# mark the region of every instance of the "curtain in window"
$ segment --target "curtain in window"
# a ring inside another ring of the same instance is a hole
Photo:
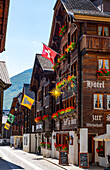
[[[94,108],[98,108],[98,103],[97,98],[97,94],[94,94]]]
[[[98,35],[101,36],[103,35],[103,28],[102,27],[98,27]]]
[[[99,71],[102,67],[103,69],[103,60],[99,60]]]
[[[102,108],[103,106],[102,102],[103,103],[102,95],[99,95],[99,108]]]
[[[104,27],[104,36],[108,36],[108,27]]]
[[[109,60],[105,60],[105,69],[109,69]]]

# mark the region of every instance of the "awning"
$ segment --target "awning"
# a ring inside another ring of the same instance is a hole
[[[104,135],[97,136],[93,138],[95,141],[110,141],[110,134],[102,134]]]

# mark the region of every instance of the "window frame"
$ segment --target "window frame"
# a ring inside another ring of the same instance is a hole
[[[98,36],[110,37],[109,36],[109,26],[99,25],[98,24],[97,32]],[[108,36],[105,36],[104,33],[104,28],[108,28]],[[99,27],[102,27],[102,34],[104,35],[99,35]]]
[[[94,110],[98,110],[97,109],[99,110],[103,110],[104,104],[103,105],[104,99],[104,94],[102,93],[94,93],[93,96],[93,106]],[[97,95],[97,103],[98,107],[96,107],[98,108],[94,107],[94,95]],[[102,107],[100,109],[99,104],[99,95],[102,95]]]
[[[108,68],[109,70],[110,66],[110,60],[108,59],[103,58],[99,58],[98,61],[98,71],[100,71],[99,66],[99,60],[103,60],[103,68],[101,69],[105,69],[105,60],[108,60],[108,65],[109,63]]]

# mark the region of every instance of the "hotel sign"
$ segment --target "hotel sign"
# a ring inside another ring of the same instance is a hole
[[[105,86],[104,85],[104,81],[100,82],[92,81],[86,80],[88,81],[84,81],[87,82],[87,88],[104,88]]]

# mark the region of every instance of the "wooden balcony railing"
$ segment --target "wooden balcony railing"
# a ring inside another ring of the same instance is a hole
[[[98,51],[106,52],[110,52],[110,37],[103,36],[93,35],[83,35],[80,39],[80,51],[82,51],[84,49],[95,51],[99,50]]]
[[[72,96],[75,96],[75,92],[68,90],[64,90],[62,96],[62,100],[66,99]]]

